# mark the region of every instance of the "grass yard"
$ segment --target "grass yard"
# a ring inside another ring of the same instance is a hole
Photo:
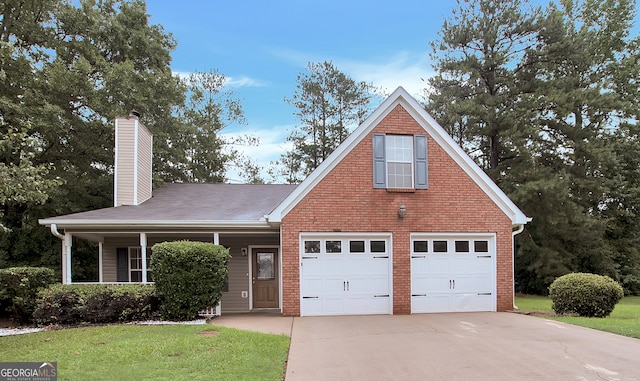
[[[0,337],[0,358],[3,362],[12,361],[57,362],[59,380],[262,380],[282,380],[289,346],[289,338],[283,335],[270,335],[208,325],[166,325],[160,326],[113,325],[107,326],[67,329],[14,336]]]
[[[544,317],[567,323],[591,328],[636,338],[640,338],[640,296],[629,296],[625,297],[618,303],[610,316],[606,318],[590,318],[566,316],[553,316],[552,303],[550,298],[541,296],[525,296],[516,298],[516,304],[521,311],[541,312],[552,314]]]

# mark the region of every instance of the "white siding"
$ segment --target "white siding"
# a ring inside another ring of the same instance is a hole
[[[152,191],[152,133],[134,116],[128,117],[118,117],[115,122],[116,126],[115,142],[116,146],[115,163],[115,184],[114,205],[137,205],[149,199]]]

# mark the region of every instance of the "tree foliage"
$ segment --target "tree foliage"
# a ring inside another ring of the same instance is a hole
[[[296,108],[295,114],[300,120],[300,125],[287,137],[287,141],[292,145],[292,149],[281,156],[279,164],[279,171],[288,183],[297,183],[301,181],[323,162],[349,134],[350,129],[363,121],[369,109],[370,101],[376,96],[376,91],[372,85],[365,82],[357,82],[334,66],[329,60],[319,63],[308,63],[306,72],[299,74],[297,78],[297,87],[293,96],[284,100]]]
[[[638,162],[627,153],[639,150],[637,135],[637,82],[639,65],[632,57],[637,53],[637,39],[629,39],[634,3],[624,0],[575,1],[565,0],[544,9],[530,7],[527,2],[516,0],[460,0],[452,18],[444,22],[439,40],[433,43],[434,67],[439,74],[429,81],[428,109],[492,178],[533,220],[518,241],[516,260],[516,277],[519,290],[523,292],[544,292],[553,279],[566,273],[580,271],[604,274],[638,288],[638,248],[639,227],[637,222]]]
[[[44,265],[59,269],[59,241],[36,223],[38,218],[112,206],[114,118],[135,109],[141,112],[142,120],[154,135],[154,183],[177,181],[223,181],[230,155],[224,152],[228,143],[217,135],[226,124],[242,120],[242,110],[236,98],[223,90],[225,77],[213,70],[194,74],[189,78],[181,78],[170,71],[171,53],[176,47],[176,40],[160,26],[150,24],[144,0],[82,0],[77,2],[49,0],[35,1],[8,0],[0,3],[0,173],[4,177],[0,189],[0,223],[8,230],[0,235],[0,265]],[[74,279],[96,279],[96,249],[85,242],[74,243]]]

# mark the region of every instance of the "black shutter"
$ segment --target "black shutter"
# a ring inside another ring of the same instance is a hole
[[[386,174],[385,151],[385,134],[373,134],[372,150],[373,152],[373,188],[386,188]]]
[[[116,248],[117,258],[117,282],[129,282],[128,259],[128,248]]]
[[[415,189],[428,189],[428,170],[427,139],[427,135],[415,135],[414,138],[415,181]]]

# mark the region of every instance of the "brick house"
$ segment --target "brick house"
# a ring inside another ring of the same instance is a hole
[[[266,308],[279,309],[283,315],[294,316],[364,314],[399,314],[465,311],[504,311],[513,309],[513,238],[529,220],[418,103],[403,88],[398,88],[300,185],[174,184],[151,191],[151,135],[135,115],[116,119],[116,145],[114,207],[39,220],[62,240],[63,283],[73,283],[70,270],[73,236],[99,242],[99,283],[150,282],[153,275],[146,271],[153,243],[179,239],[209,241],[231,248],[228,284],[217,313],[244,312]]]

